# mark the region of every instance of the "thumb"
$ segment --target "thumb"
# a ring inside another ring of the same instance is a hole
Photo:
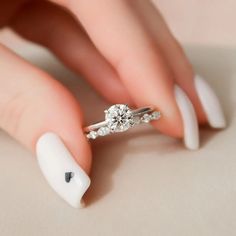
[[[81,206],[81,201],[82,197],[90,185],[90,180],[88,176],[91,165],[91,152],[86,138],[83,132],[81,114],[78,103],[71,93],[58,82],[42,71],[34,67],[4,47],[0,45],[0,65],[0,81],[1,85],[0,90],[0,127],[7,131],[11,135],[31,150],[36,153],[39,165],[46,179],[54,190],[65,200],[71,205],[75,207]]]

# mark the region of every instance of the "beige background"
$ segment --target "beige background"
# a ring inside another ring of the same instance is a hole
[[[92,174],[92,185],[86,197],[88,205],[84,210],[77,210],[70,207],[59,198],[48,186],[41,174],[34,156],[3,132],[0,132],[0,193],[0,236],[87,235],[126,235],[197,236],[201,235],[212,236],[224,235],[231,236],[236,235],[236,148],[235,144],[236,134],[236,118],[235,114],[236,96],[236,53],[235,49],[236,35],[234,24],[236,18],[233,14],[236,10],[236,2],[232,0],[222,1],[211,0],[205,1],[176,0],[172,1],[160,0],[159,5],[176,35],[185,46],[186,50],[198,73],[202,74],[212,85],[218,93],[224,107],[229,124],[226,130],[219,132],[213,131],[207,128],[201,130],[201,150],[194,152],[187,151],[180,142],[155,132],[149,127],[145,126],[127,133],[98,140],[93,144],[94,156],[94,162]],[[12,36],[10,32],[6,31],[1,33],[0,40],[37,65],[51,73],[71,88],[82,102],[88,123],[101,117],[103,108],[107,105],[82,81],[56,61],[48,52],[35,46],[23,43]],[[96,108],[95,113],[91,114],[90,107]]]

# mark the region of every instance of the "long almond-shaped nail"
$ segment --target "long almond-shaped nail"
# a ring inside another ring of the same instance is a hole
[[[38,160],[39,165],[46,179],[54,190],[66,201],[73,207],[82,207],[83,205],[82,197],[88,188],[90,184],[90,178],[76,162],[67,148],[60,138],[56,134],[52,133],[46,133],[41,136],[37,142],[36,147],[36,152]]]
[[[213,90],[209,85],[203,78],[198,75],[196,75],[194,80],[196,89],[198,95],[203,108],[206,114],[209,123],[211,127],[216,128],[224,128],[226,125],[226,123],[223,111],[218,98]]]
[[[176,101],[182,117],[184,130],[184,138],[185,146],[189,149],[194,150],[199,148],[199,132],[198,123],[195,111],[193,106],[191,102],[184,91],[178,86],[176,84],[175,89],[175,95]]]

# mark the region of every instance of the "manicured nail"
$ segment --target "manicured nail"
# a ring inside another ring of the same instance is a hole
[[[216,128],[223,128],[226,126],[226,122],[223,111],[218,98],[213,90],[209,85],[203,78],[198,75],[196,75],[194,81],[195,79],[195,87],[203,108],[206,114],[209,123],[211,127]]]
[[[182,117],[184,130],[184,138],[185,146],[189,149],[194,150],[199,148],[199,132],[198,123],[195,111],[193,106],[191,102],[185,93],[180,87],[176,85],[175,88],[175,93],[176,101]]]
[[[88,188],[90,184],[90,178],[76,162],[69,151],[64,144],[60,138],[56,134],[52,133],[46,133],[40,137],[36,145],[36,152],[38,160],[39,165],[43,174],[48,182],[55,191],[66,201],[72,206],[77,208],[83,206],[82,198],[84,194]]]

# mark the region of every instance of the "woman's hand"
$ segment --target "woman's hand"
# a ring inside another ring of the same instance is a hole
[[[47,47],[62,61],[75,72],[84,76],[104,98],[113,103],[131,103],[137,106],[155,105],[161,112],[163,117],[152,124],[155,128],[165,134],[178,138],[184,138],[186,147],[190,149],[198,149],[199,143],[198,124],[203,124],[207,122],[214,128],[223,128],[225,124],[224,116],[217,98],[213,91],[202,78],[196,76],[182,49],[169,30],[157,9],[147,0],[96,0],[92,1],[84,0],[66,0],[42,1],[20,0],[9,1],[5,0],[0,2],[0,27],[8,26],[27,39]],[[82,113],[78,102],[64,86],[47,74],[16,55],[4,46],[0,44],[0,126],[18,140],[32,150],[36,150],[40,166],[44,174],[51,185],[64,199],[74,206],[79,206],[81,198],[89,186],[90,182],[88,175],[91,165],[91,151],[82,129]]]

